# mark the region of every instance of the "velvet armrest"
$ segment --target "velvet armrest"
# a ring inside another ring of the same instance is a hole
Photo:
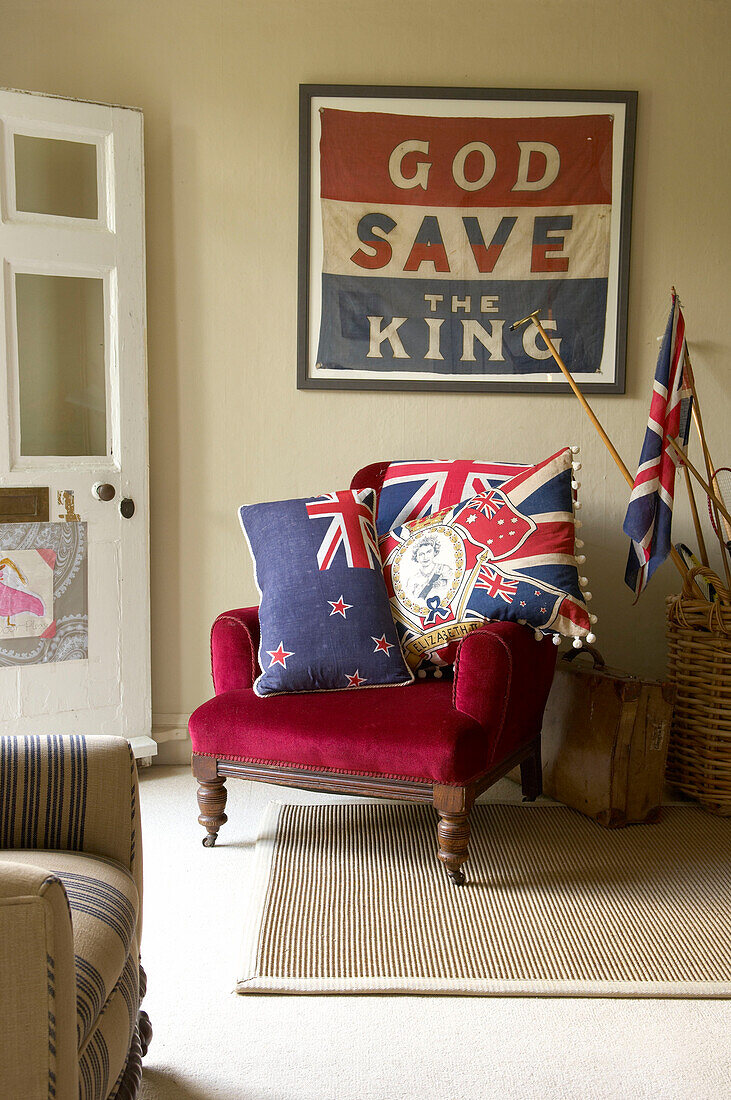
[[[486,768],[506,754],[533,740],[540,732],[543,714],[554,674],[557,650],[548,636],[538,643],[529,628],[510,622],[492,622],[466,636],[460,644],[456,657],[453,701],[456,709],[478,721],[489,733]]]
[[[260,640],[260,630],[257,606],[224,612],[215,619],[211,632],[211,656],[214,690],[217,695],[233,690],[251,688],[260,671],[258,660],[258,652]]]

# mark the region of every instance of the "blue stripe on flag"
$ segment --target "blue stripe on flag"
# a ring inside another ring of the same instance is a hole
[[[573,375],[593,374],[600,369],[605,333],[607,279],[487,281],[459,281],[324,275],[322,279],[322,321],[318,353],[319,368],[397,373],[427,372],[444,375],[461,374],[480,376],[495,374],[560,373],[552,358],[534,359],[524,351],[523,338],[533,338],[530,328],[509,332],[510,324],[538,308],[544,324],[553,317],[558,328],[548,330],[553,340],[561,339],[560,350],[570,363]],[[497,340],[499,359],[477,337],[469,341],[475,361],[463,360],[466,320],[480,323],[488,337],[495,333],[495,321],[503,321],[502,338]],[[393,344],[386,338],[379,343],[380,357],[368,357],[371,331],[370,317],[382,318],[376,330],[382,334],[394,318],[406,318],[395,330],[395,351],[403,350],[409,358],[395,357]],[[494,296],[497,312],[481,312],[482,296]],[[442,295],[434,310],[424,295]],[[431,338],[432,352],[437,348],[443,359],[427,358]],[[427,326],[426,319],[443,320],[442,326]],[[468,310],[457,303],[470,299]],[[458,299],[452,312],[452,298]]]

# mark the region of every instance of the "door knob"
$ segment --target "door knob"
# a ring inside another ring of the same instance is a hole
[[[95,483],[92,488],[93,495],[98,499],[102,501],[111,501],[114,497],[116,493],[114,486],[108,483]]]
[[[124,498],[120,503],[120,511],[123,518],[129,519],[134,515],[135,509],[134,501],[130,498]]]

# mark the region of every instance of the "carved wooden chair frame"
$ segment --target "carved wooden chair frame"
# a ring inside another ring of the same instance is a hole
[[[398,800],[433,805],[438,813],[438,855],[454,884],[461,885],[466,880],[462,867],[467,858],[470,833],[470,811],[477,797],[515,767],[520,766],[523,801],[534,801],[542,792],[541,742],[539,736],[498,766],[466,786],[454,786],[413,780],[331,772],[276,764],[267,765],[226,758],[193,754],[192,768],[199,785],[197,794],[200,813],[198,821],[207,831],[202,843],[207,847],[214,847],[221,826],[228,820],[225,811],[227,796],[226,778],[234,777],[321,792]]]

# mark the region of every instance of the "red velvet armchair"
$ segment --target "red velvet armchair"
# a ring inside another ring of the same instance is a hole
[[[455,885],[465,882],[462,867],[468,855],[470,809],[478,795],[519,764],[524,797],[533,800],[541,793],[540,729],[555,666],[556,650],[549,636],[538,643],[529,628],[506,622],[490,622],[461,640],[452,679],[418,680],[407,688],[379,687],[365,690],[258,697],[251,688],[258,673],[259,625],[256,607],[227,611],[214,621],[211,637],[212,670],[215,696],[192,713],[189,724],[193,748],[192,769],[198,781],[199,823],[207,830],[202,844],[212,847],[225,820],[226,778],[237,777],[314,790],[434,804],[438,814],[438,855]],[[370,466],[355,476],[351,487],[379,486],[385,466]]]

